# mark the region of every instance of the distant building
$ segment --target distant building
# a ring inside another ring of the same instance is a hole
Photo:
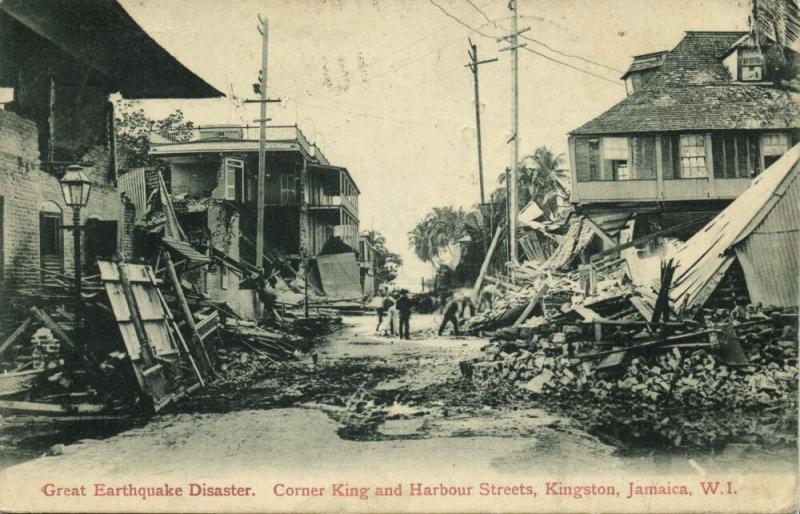
[[[92,265],[98,257],[107,258],[118,252],[130,255],[132,226],[130,205],[123,202],[116,188],[118,166],[115,149],[114,109],[108,95],[119,92],[126,98],[203,98],[223,95],[190,71],[148,36],[116,1],[82,2],[7,0],[0,2],[0,47],[4,48],[0,66],[0,84],[4,103],[0,109],[0,285],[6,289],[0,293],[1,299],[12,301],[16,290],[33,287],[61,274],[72,276],[72,233],[59,228],[70,221],[58,182],[68,164],[81,164],[93,184],[90,199],[82,214],[87,230],[82,231],[85,267]]]
[[[625,214],[638,214],[637,224],[645,230],[653,231],[703,218],[721,210],[747,188],[752,180],[800,139],[800,95],[772,81],[766,46],[760,48],[746,32],[688,32],[672,50],[636,56],[623,78],[629,96],[610,109],[570,133],[569,142],[571,169],[572,201],[579,213],[592,219],[613,238]],[[797,53],[791,52],[795,61],[799,61]]]
[[[362,232],[359,237],[359,263],[361,271],[361,278],[364,295],[368,297],[374,296],[380,288],[381,284],[377,277],[377,260],[381,252],[375,245],[371,237],[369,232]]]

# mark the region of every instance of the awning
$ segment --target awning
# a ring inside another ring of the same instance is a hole
[[[23,25],[70,55],[105,74],[124,97],[130,99],[153,98],[205,98],[222,97],[224,94],[193,73],[149,36],[116,0],[5,0],[0,3],[0,10],[6,13]]]

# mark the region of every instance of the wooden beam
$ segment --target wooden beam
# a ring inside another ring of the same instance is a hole
[[[30,318],[27,318],[0,346],[0,355],[2,355],[10,346],[14,344],[17,339],[29,328],[32,322]]]
[[[548,284],[544,284],[540,290],[532,297],[525,309],[515,322],[513,326],[518,326],[528,318],[536,304],[540,301],[547,292],[549,288]]]
[[[504,227],[502,223],[497,228],[489,248],[485,256],[477,279],[473,288],[473,297],[477,297],[486,273],[499,240]]]
[[[693,226],[706,223],[712,219],[717,213],[700,219],[696,219],[688,222],[672,226],[634,240],[628,243],[616,246],[610,249],[592,255],[591,260],[596,261],[605,256],[617,253],[623,250],[651,240],[663,235],[679,230]]]
[[[76,348],[74,341],[68,336],[64,330],[43,311],[34,306],[30,310],[42,323],[66,343],[71,347]]]
[[[498,285],[507,289],[514,291],[518,291],[522,288],[509,282],[493,277],[489,276],[485,276],[484,279],[487,282]]]
[[[588,216],[584,216],[583,219],[597,236],[601,238],[601,239],[608,248],[612,248],[618,245],[616,241],[615,241],[600,227]]]
[[[198,346],[205,361],[208,366],[209,374],[214,374],[214,366],[207,352],[204,344],[197,331],[192,312],[189,307],[183,291],[181,283],[171,259],[169,252],[163,252],[168,273],[173,284],[173,288],[175,292],[186,322],[189,328],[194,343]]]

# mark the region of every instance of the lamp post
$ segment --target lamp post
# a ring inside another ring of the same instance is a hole
[[[81,166],[72,165],[67,168],[65,175],[60,181],[63,196],[66,205],[72,208],[73,212],[72,225],[62,228],[73,231],[74,253],[74,282],[76,306],[76,331],[80,333],[82,299],[81,298],[81,250],[80,231],[84,228],[80,224],[80,210],[88,204],[92,184],[83,172]]]

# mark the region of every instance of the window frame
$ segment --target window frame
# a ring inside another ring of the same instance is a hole
[[[708,146],[708,137],[703,133],[689,133],[685,134],[679,134],[679,139],[678,143],[679,151],[678,155],[679,159],[678,167],[679,173],[679,179],[709,179]],[[702,158],[702,165],[703,175],[697,175],[687,174],[685,170],[702,169],[698,166],[691,166],[685,167],[684,163],[687,159],[697,162]],[[699,155],[684,155],[684,148],[702,148],[702,152],[697,152]],[[685,145],[684,141],[694,137],[696,144],[697,140],[702,140],[702,144]]]
[[[228,158],[224,158],[224,199],[232,201],[241,201],[241,197],[244,192],[244,161],[240,159]],[[241,183],[241,191],[242,195],[237,194],[237,171],[239,180]]]

